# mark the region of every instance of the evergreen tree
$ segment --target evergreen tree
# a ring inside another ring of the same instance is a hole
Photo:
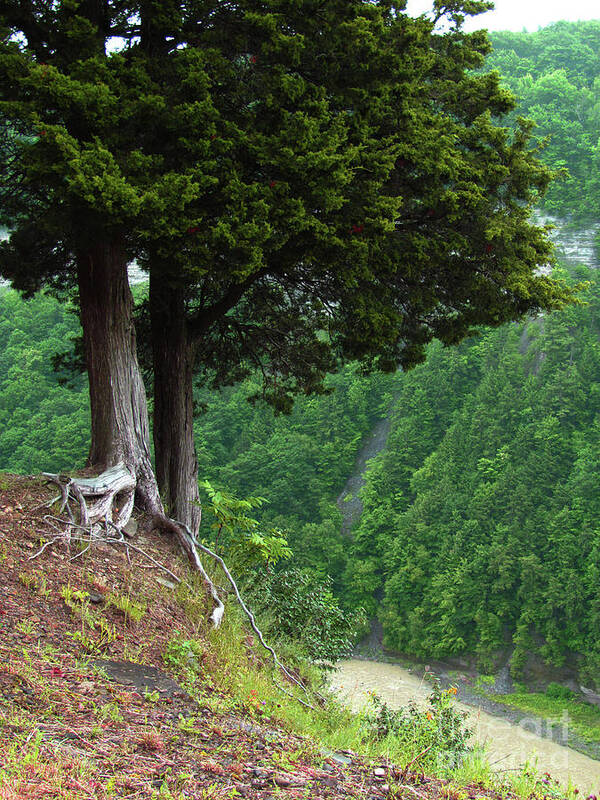
[[[152,242],[145,258],[150,273],[155,385],[155,440],[159,482],[175,515],[193,524],[197,482],[192,427],[192,375],[195,364],[214,376],[216,385],[259,365],[264,378],[262,395],[279,409],[289,409],[294,393],[321,391],[326,371],[347,358],[359,358],[386,368],[409,367],[423,358],[423,347],[434,335],[455,344],[477,323],[497,324],[524,311],[537,293],[539,303],[554,302],[531,269],[548,255],[542,235],[528,224],[525,206],[543,189],[548,176],[528,151],[525,128],[513,139],[491,124],[488,113],[500,114],[512,106],[493,76],[473,77],[466,68],[480,64],[488,45],[480,35],[465,36],[459,26],[439,37],[425,19],[412,20],[384,4],[347,3],[319,6],[319,13],[263,14],[257,27],[253,9],[239,5],[237,18],[208,19],[193,41],[203,52],[214,46],[221,58],[213,137],[220,173],[214,187],[188,208],[186,238],[164,236]],[[501,293],[492,274],[502,274],[509,264],[512,276]],[[168,152],[181,171],[189,153]]]
[[[2,272],[27,293],[43,285],[77,284],[93,417],[90,462],[107,465],[122,460],[137,475],[139,500],[151,511],[161,510],[150,462],[145,394],[137,362],[126,267],[132,256],[145,258],[151,272],[151,311],[154,329],[157,460],[170,506],[195,525],[189,502],[196,497],[192,432],[191,375],[196,358],[215,372],[217,382],[235,378],[247,361],[261,362],[270,399],[285,406],[294,392],[320,390],[325,371],[343,359],[358,358],[387,370],[421,361],[425,344],[434,337],[455,344],[478,324],[492,324],[563,303],[569,293],[536,270],[551,256],[547,237],[528,222],[529,206],[546,187],[549,175],[529,150],[526,126],[512,134],[490,122],[513,105],[494,75],[473,75],[488,48],[484,34],[463,34],[462,14],[483,11],[487,3],[467,2],[435,7],[450,18],[449,32],[439,35],[425,18],[411,19],[390,2],[267,2],[129,3],[89,0],[57,4],[4,0],[0,5],[2,99],[0,110],[16,133],[19,148],[8,175],[20,185],[7,201],[16,228],[2,252]],[[107,42],[121,36],[122,49],[107,51]]]

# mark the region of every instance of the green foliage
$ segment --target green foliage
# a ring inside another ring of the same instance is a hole
[[[69,469],[82,464],[88,447],[90,422],[86,382],[82,377],[75,376],[68,386],[60,386],[52,367],[52,357],[66,348],[71,337],[79,331],[77,320],[68,306],[41,295],[25,304],[15,292],[0,287],[0,467],[8,471],[28,473]]]
[[[477,653],[486,667],[495,653],[511,643],[515,646],[511,667],[517,674],[532,653],[550,664],[561,665],[575,653],[580,654],[584,679],[598,682],[598,605],[595,589],[600,571],[600,507],[597,498],[600,397],[597,379],[600,369],[598,330],[600,286],[597,272],[580,268],[575,278],[589,281],[583,305],[521,325],[485,333],[452,351],[433,346],[427,363],[403,378],[387,449],[371,465],[363,495],[365,511],[357,529],[346,573],[349,598],[379,612],[388,647],[426,657],[444,657],[461,653]],[[354,576],[369,575],[362,585]]]
[[[553,169],[568,171],[564,178],[551,186],[543,202],[544,209],[556,215],[593,219],[600,215],[600,183],[598,176],[600,157],[598,126],[600,119],[600,21],[583,22],[559,22],[533,33],[519,33],[499,32],[490,34],[494,52],[487,58],[486,67],[500,70],[504,82],[519,99],[519,105],[513,116],[514,122],[518,114],[528,117],[536,123],[535,134],[547,144],[541,153],[542,160]]]
[[[348,366],[337,375],[328,377],[327,384],[334,392],[318,397],[298,397],[290,416],[277,416],[263,404],[248,404],[246,398],[260,387],[260,376],[253,377],[236,387],[218,392],[199,390],[196,395],[198,403],[208,408],[195,422],[200,475],[211,476],[211,483],[227,487],[237,497],[266,497],[269,502],[253,509],[263,531],[272,528],[284,530],[297,563],[334,578],[334,592],[339,593],[348,550],[340,539],[341,516],[334,503],[353,467],[361,441],[390,407],[398,380],[396,375],[364,375],[354,366]]]
[[[121,595],[112,593],[107,596],[107,603],[122,612],[126,621],[130,621],[139,622],[143,617],[147,609],[144,601],[136,601],[131,598],[129,594]]]
[[[253,568],[275,566],[280,560],[291,558],[292,552],[282,531],[274,528],[262,532],[260,524],[256,519],[247,516],[247,512],[255,508],[260,508],[264,502],[264,498],[254,497],[239,499],[227,492],[214,489],[208,480],[204,480],[200,485],[205,491],[209,501],[202,504],[205,511],[216,517],[211,527],[214,532],[211,544],[216,552],[224,552],[228,561],[239,571],[247,571]]]
[[[163,656],[165,663],[179,672],[184,675],[195,675],[199,672],[198,659],[202,654],[203,648],[199,641],[192,639],[184,639],[180,634],[176,634],[173,638],[168,641]]]
[[[545,692],[547,696],[554,699],[565,700],[575,699],[576,695],[575,693],[566,687],[552,681],[546,688]]]
[[[600,743],[600,707],[584,701],[564,687],[557,684],[549,684],[550,692],[529,692],[523,687],[516,686],[516,691],[505,695],[494,695],[494,700],[509,707],[515,708],[527,714],[547,719],[552,725],[558,727],[567,725],[569,729],[586,742]]]
[[[343,611],[331,591],[331,580],[322,578],[306,570],[291,568],[268,575],[256,574],[247,587],[253,608],[266,619],[274,635],[286,638],[300,647],[303,655],[313,661],[334,662],[350,653],[355,633],[363,620],[361,612],[351,614]]]
[[[364,715],[364,723],[369,734],[379,739],[385,739],[392,736],[405,743],[405,749],[424,754],[419,760],[419,766],[425,771],[434,768],[439,772],[440,768],[449,770],[461,766],[466,755],[473,751],[469,743],[473,733],[465,724],[468,713],[457,710],[454,703],[455,688],[443,690],[436,681],[426,708],[420,708],[413,703],[398,709],[392,709],[374,693],[370,695],[372,709]]]
[[[253,2],[173,5],[163,15],[160,4],[72,4],[64,14],[37,1],[28,6],[1,10],[0,107],[20,143],[16,157],[2,166],[6,177],[18,176],[21,189],[3,200],[17,228],[3,247],[2,272],[27,293],[46,283],[73,284],[73,265],[99,238],[144,261],[161,290],[152,303],[157,340],[185,316],[187,344],[218,384],[247,373],[249,364],[262,364],[262,395],[287,411],[294,393],[321,391],[325,374],[343,360],[357,359],[387,371],[421,362],[427,342],[435,338],[454,345],[480,324],[496,325],[530,311],[562,305],[570,295],[537,270],[551,257],[548,239],[528,218],[551,177],[530,148],[528,126],[517,122],[513,133],[493,122],[514,106],[495,74],[477,74],[490,47],[484,33],[467,34],[459,27],[466,13],[479,13],[486,4],[461,1],[440,9],[451,21],[443,34],[425,17],[412,18],[388,3],[340,0],[316,8],[313,0],[288,5],[268,0],[257,15]],[[121,32],[126,18],[126,33],[119,49],[105,47]]]

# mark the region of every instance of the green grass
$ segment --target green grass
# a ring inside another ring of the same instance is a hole
[[[489,695],[493,700],[509,707],[515,708],[526,713],[536,715],[555,723],[562,724],[566,721],[565,715],[568,715],[568,727],[585,741],[592,743],[600,743],[600,708],[576,699],[562,699],[550,697],[544,693],[519,691],[506,695]]]

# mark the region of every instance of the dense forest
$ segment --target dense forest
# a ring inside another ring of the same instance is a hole
[[[332,578],[334,591],[347,608],[362,606],[383,623],[386,647],[429,658],[474,653],[486,668],[500,647],[515,646],[512,664],[516,673],[532,649],[557,666],[577,653],[584,678],[600,683],[600,603],[597,590],[600,574],[600,503],[597,490],[600,474],[600,278],[582,267],[569,277],[570,282],[586,282],[581,306],[480,334],[454,349],[431,344],[426,363],[403,375],[367,375],[353,365],[328,379],[329,395],[298,398],[290,415],[277,415],[266,405],[246,401],[262,389],[258,375],[219,392],[196,386],[196,443],[201,477],[239,497],[260,496],[268,501],[254,511],[262,526],[283,529],[294,553],[292,562],[312,575]],[[543,209],[559,216],[600,220],[600,23],[559,23],[534,34],[495,33],[488,66],[499,69],[522,103],[517,112],[536,121],[536,135],[549,139],[541,157],[554,169],[568,168],[569,175],[551,186]],[[0,469],[28,473],[81,466],[88,443],[89,416],[85,378],[74,374],[60,386],[51,363],[79,331],[72,309],[44,295],[25,302],[12,290],[0,289]],[[364,513],[349,539],[343,538],[336,500],[354,464],[361,442],[378,420],[392,414],[392,427],[386,450],[371,462],[363,495]],[[211,536],[205,524],[200,535]]]
[[[590,282],[584,297],[588,305],[484,334],[453,351],[433,346],[427,363],[404,378],[388,446],[372,466],[364,493],[365,511],[356,532],[345,584],[352,589],[352,596],[381,614],[387,646],[431,658],[478,652],[482,666],[490,665],[489,657],[509,641],[516,646],[511,666],[517,673],[530,651],[537,651],[547,661],[560,666],[573,652],[583,655],[582,674],[597,682],[600,622],[597,586],[600,573],[600,506],[598,502],[600,411],[600,344],[599,340],[600,284],[596,273],[581,271],[580,276]]]
[[[495,32],[490,35],[494,51],[487,59],[486,68],[497,69],[502,75],[504,84],[519,98],[519,106],[512,115],[512,120],[519,116],[527,117],[535,123],[535,134],[545,145],[540,158],[563,175],[552,184],[544,200],[544,210],[557,216],[596,220],[600,217],[600,20],[587,22],[559,22],[534,33]]]

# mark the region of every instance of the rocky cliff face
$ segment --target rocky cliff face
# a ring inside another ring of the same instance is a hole
[[[579,227],[572,226],[569,222],[551,217],[539,215],[538,221],[545,223],[549,223],[555,226],[552,236],[557,248],[559,258],[568,266],[576,266],[582,264],[595,269],[600,268],[600,253],[595,241],[596,237],[600,231],[600,223]]]

